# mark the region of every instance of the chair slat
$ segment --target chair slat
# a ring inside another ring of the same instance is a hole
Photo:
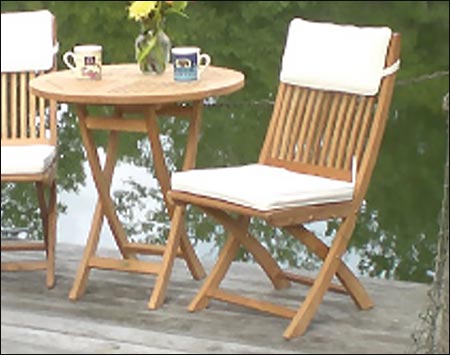
[[[280,156],[282,157],[286,156],[290,147],[292,137],[289,131],[293,129],[293,125],[295,120],[298,102],[299,100],[300,90],[295,90],[293,93],[290,108],[288,111],[286,124],[284,126],[284,133],[283,131],[280,147]]]
[[[294,122],[291,131],[291,143],[288,151],[286,157],[289,160],[293,160],[298,150],[297,143],[297,137],[300,131],[303,122],[304,112],[309,94],[309,90],[301,88],[296,88],[300,93],[300,98],[297,109]]]
[[[324,133],[322,147],[319,160],[319,165],[326,166],[330,166],[328,154],[331,144],[331,140],[333,133],[335,123],[333,119],[336,115],[338,111],[340,100],[341,102],[341,95],[337,94],[331,94],[331,103],[330,108],[326,115],[325,114],[326,120],[326,130]]]
[[[19,74],[20,78],[20,85],[19,83],[20,91],[20,137],[26,137],[27,131],[27,77],[27,73],[21,73]]]
[[[30,138],[35,138],[37,137],[36,132],[36,121],[35,123],[36,117],[36,97],[30,93],[29,96],[29,113],[28,111],[29,116],[30,132],[29,130]],[[37,75],[33,72],[32,71],[29,75],[29,79],[31,80],[35,78],[36,76]]]
[[[357,95],[352,95],[347,109],[346,110],[347,112],[344,117],[343,127],[341,132],[340,139],[341,144],[339,144],[336,157],[336,168],[342,168],[344,161],[346,152],[349,147],[349,139],[351,127],[353,125],[353,121],[355,116],[355,108],[357,99]]]
[[[276,126],[276,119],[272,119],[271,118],[266,134],[264,142],[259,158],[259,162],[263,162],[265,158],[271,154],[271,150],[273,146],[273,142],[275,134]],[[281,83],[278,88],[276,98],[272,115],[272,118],[274,118],[278,116],[281,109],[282,104],[285,90],[287,86]]]
[[[336,159],[338,154],[338,150],[340,149],[342,133],[346,114],[347,110],[350,100],[350,95],[345,94],[341,95],[343,96],[337,113],[336,122],[331,140],[331,145],[329,153],[329,167],[336,167]]]
[[[295,90],[290,84],[286,88],[283,99],[283,103],[280,110],[278,117],[276,119],[277,122],[276,127],[274,139],[272,147],[276,147],[276,150],[272,152],[273,156],[282,158],[283,157],[282,153],[281,144],[285,130],[285,126],[287,119],[288,114],[290,107],[290,103],[292,99]]]
[[[325,96],[324,91],[319,91],[317,95],[313,106],[313,110],[311,114],[311,119],[309,124],[308,131],[304,139],[304,149],[303,153],[300,157],[300,161],[304,163],[310,163],[313,161],[315,153],[312,148],[316,139],[316,135],[320,133],[318,128],[320,120],[320,114],[321,108],[324,102],[324,98]]]
[[[319,164],[320,158],[320,154],[323,147],[325,133],[326,129],[329,124],[327,121],[327,115],[330,109],[332,95],[328,92],[324,94],[322,106],[318,113],[316,129],[316,133],[311,147],[312,155],[310,163],[313,164]]]
[[[7,138],[8,137],[8,133],[9,127],[7,119],[8,111],[8,101],[7,97],[8,97],[7,93],[8,93],[7,87],[8,77],[6,73],[2,73],[1,76],[1,136],[2,140]]]
[[[17,120],[17,76],[15,73],[11,74],[10,87],[10,114],[11,134],[11,138],[16,138],[17,136],[17,125],[18,127]]]
[[[304,151],[304,147],[305,137],[309,128],[309,124],[312,110],[313,110],[315,98],[316,98],[316,91],[311,91],[308,97],[306,104],[305,110],[298,137],[295,139],[297,140],[296,144],[297,148],[296,153],[294,157],[294,161],[300,161],[301,156],[303,151]]]
[[[348,141],[349,142],[346,153],[345,160],[343,163],[343,167],[347,169],[351,168],[352,159],[355,154],[357,138],[362,124],[363,113],[368,103],[368,97],[359,97],[358,100],[357,107],[355,111],[355,115],[352,124],[350,135]]]
[[[45,113],[45,101],[43,98],[39,98],[38,100],[39,104],[39,119],[38,123],[39,127],[39,138],[41,138],[41,139],[45,137]]]
[[[356,143],[355,154],[358,162],[362,160],[363,150],[366,144],[368,132],[370,128],[372,120],[373,111],[374,107],[375,97],[370,97],[366,106],[362,121],[362,126]]]

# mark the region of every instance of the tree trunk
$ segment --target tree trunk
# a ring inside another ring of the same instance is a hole
[[[440,353],[445,354],[449,354],[449,257],[447,253],[447,259],[446,259],[444,280],[445,286],[444,284],[443,300],[443,304],[444,308],[442,314],[441,331],[439,337],[439,341],[438,345]],[[447,230],[447,241],[448,239],[448,228]]]
[[[441,218],[440,240],[441,246],[440,251],[444,253],[441,257],[443,261],[441,265],[443,266],[441,300],[441,315],[440,330],[438,335],[437,348],[438,352],[444,354],[449,354],[449,154],[448,147],[447,152],[447,156],[445,172],[444,189],[444,195]],[[447,129],[449,124],[449,95],[448,92],[444,100],[443,107],[446,112],[447,110]]]
[[[446,112],[447,126],[447,152],[444,174],[444,181],[443,196],[439,226],[439,232],[434,280],[428,293],[429,298],[426,307],[426,311],[420,315],[421,319],[419,326],[412,335],[414,340],[414,353],[419,354],[449,354],[449,147],[449,96],[448,92],[443,101],[443,108]]]

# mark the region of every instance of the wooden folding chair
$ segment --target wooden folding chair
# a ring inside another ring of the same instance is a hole
[[[54,286],[56,228],[57,220],[57,201],[56,178],[57,142],[56,102],[37,98],[29,92],[29,81],[39,75],[56,68],[55,54],[57,50],[56,33],[56,22],[54,16],[47,10],[25,12],[5,13],[1,15],[1,168],[1,183],[34,183],[37,190],[37,196],[43,228],[43,241],[29,242],[16,240],[8,241],[2,239],[1,252],[20,251],[45,251],[46,256],[45,260],[1,262],[1,271],[17,271],[46,270],[46,285],[50,288]]]
[[[172,189],[168,194],[176,205],[192,204],[200,208],[223,225],[229,234],[217,262],[188,309],[193,312],[205,308],[211,298],[252,308],[290,319],[290,323],[283,335],[287,339],[304,334],[327,290],[331,290],[348,293],[360,309],[369,309],[374,305],[360,282],[341,259],[347,247],[375,165],[385,127],[394,86],[395,73],[399,66],[400,36],[385,27],[361,27],[311,22],[295,18],[290,25],[282,65],[279,87],[271,120],[258,163],[244,166],[176,172],[172,176]],[[249,251],[277,289],[289,286],[291,281],[312,285],[305,299],[297,310],[231,293],[219,287],[241,245]],[[269,253],[248,230],[251,217],[263,218],[271,225],[282,229],[304,244],[324,262],[315,279],[283,271]],[[339,219],[340,224],[330,248],[314,234],[304,227],[302,223]],[[184,212],[177,206],[172,221],[169,239],[178,240]],[[332,284],[335,275],[342,285]]]

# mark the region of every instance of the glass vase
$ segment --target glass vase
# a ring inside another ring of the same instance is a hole
[[[146,32],[139,34],[135,42],[136,59],[139,65],[141,72],[151,74],[162,74],[165,70],[170,58],[171,40],[163,30],[154,31],[150,30]]]

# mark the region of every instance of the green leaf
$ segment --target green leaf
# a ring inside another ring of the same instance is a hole
[[[141,50],[138,52],[137,61],[140,63],[148,56],[150,52],[156,44],[157,36],[153,36],[146,46]]]
[[[188,1],[173,1],[171,8],[172,9],[176,11],[181,12],[187,7]]]
[[[157,71],[161,70],[162,72],[164,69],[165,68],[161,66],[164,66],[165,58],[165,53],[161,45],[162,44],[156,45],[152,54],[153,58],[157,64],[157,67],[158,65]]]
[[[166,9],[166,14],[170,14],[172,13],[177,14],[183,17],[188,18],[187,14],[184,11],[187,6],[188,1],[174,1],[170,7]]]

